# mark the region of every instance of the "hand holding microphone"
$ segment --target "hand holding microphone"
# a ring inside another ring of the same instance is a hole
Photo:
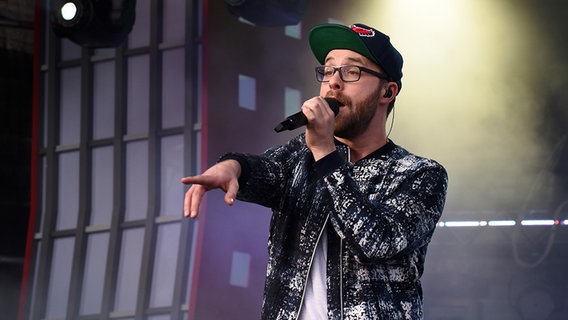
[[[306,117],[301,110],[300,111],[288,117],[276,126],[274,129],[277,132],[281,132],[285,130],[293,130],[305,125],[309,122]],[[335,115],[337,115],[339,111],[339,107],[342,106],[340,102],[333,98],[326,97],[324,98]]]

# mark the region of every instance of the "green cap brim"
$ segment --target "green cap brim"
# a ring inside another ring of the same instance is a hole
[[[309,43],[313,53],[317,60],[321,65],[325,64],[325,58],[330,51],[336,49],[348,49],[359,53],[368,58],[375,63],[379,64],[359,36],[359,35],[349,28],[345,26],[337,24],[318,25],[310,31],[309,38]]]

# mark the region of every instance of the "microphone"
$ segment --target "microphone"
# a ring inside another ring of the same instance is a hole
[[[305,125],[308,123],[306,116],[300,111],[288,117],[275,127],[274,129],[277,133],[285,130],[293,130]],[[326,97],[324,98],[335,115],[337,115],[339,111],[339,107],[343,105],[340,102],[333,98]]]

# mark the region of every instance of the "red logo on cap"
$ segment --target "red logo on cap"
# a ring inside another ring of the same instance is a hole
[[[360,36],[363,37],[372,37],[376,34],[375,33],[373,29],[364,28],[359,26],[353,25],[351,25],[350,28]]]

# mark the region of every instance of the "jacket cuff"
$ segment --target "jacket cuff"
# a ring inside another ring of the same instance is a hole
[[[337,150],[322,158],[314,163],[313,170],[314,178],[319,179],[324,177],[330,174],[334,171],[339,168],[343,165],[345,161]]]
[[[221,156],[217,162],[218,163],[227,160],[236,160],[239,164],[241,168],[241,173],[238,179],[239,186],[244,186],[248,180],[250,176],[251,171],[250,166],[244,155],[236,153],[228,153],[222,156]]]

